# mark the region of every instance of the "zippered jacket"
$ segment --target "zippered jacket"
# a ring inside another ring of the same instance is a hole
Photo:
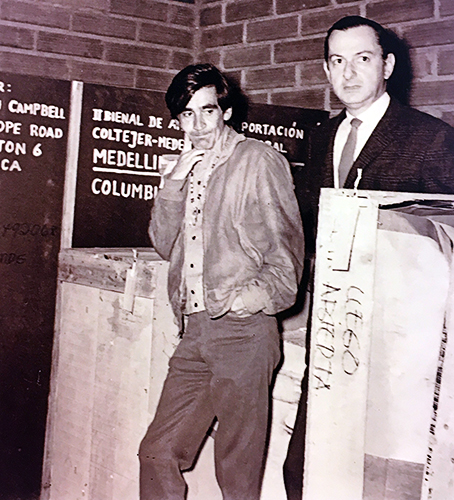
[[[248,311],[252,314],[262,311],[271,316],[292,306],[295,302],[298,285],[301,278],[304,259],[304,240],[302,224],[289,165],[285,158],[271,147],[257,140],[246,138],[229,128],[227,143],[209,180],[206,189],[206,199],[203,212],[204,261],[203,274],[204,300],[207,312],[213,319],[228,312],[235,297],[240,295]],[[155,200],[152,210],[149,232],[154,248],[163,259],[170,261],[168,280],[169,297],[175,316],[179,321],[184,310],[184,295],[181,287],[184,253],[184,230],[185,210],[188,185],[186,180],[181,181],[166,179]]]

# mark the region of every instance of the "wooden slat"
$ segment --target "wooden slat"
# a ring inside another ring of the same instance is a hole
[[[308,417],[304,479],[304,500],[362,500],[368,368],[370,340],[375,248],[378,212],[378,203],[365,196],[347,195],[332,190],[322,191],[320,204],[311,342],[309,381]]]
[[[125,293],[127,270],[132,268],[134,260],[132,249],[128,251],[122,250],[97,249],[89,251],[66,250],[60,253],[58,279],[65,282],[90,286],[105,290],[115,291]],[[156,280],[154,269],[158,256],[152,249],[138,249],[137,276],[134,295],[146,298],[151,298],[155,297]]]

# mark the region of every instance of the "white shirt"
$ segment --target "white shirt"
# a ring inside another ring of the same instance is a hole
[[[362,122],[358,129],[357,136],[357,140],[354,155],[354,160],[356,160],[374,130],[384,115],[390,103],[390,95],[386,92],[370,106],[356,117]],[[334,188],[339,188],[339,176],[338,169],[343,149],[351,128],[350,123],[354,116],[347,111],[346,117],[339,126],[335,137],[333,153],[334,183]]]

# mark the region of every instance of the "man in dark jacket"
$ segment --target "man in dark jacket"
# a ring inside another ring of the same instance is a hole
[[[454,194],[454,129],[442,121],[427,114],[401,104],[387,94],[387,82],[394,70],[395,56],[392,51],[393,38],[390,33],[377,23],[359,16],[349,16],[338,21],[330,28],[325,39],[325,57],[324,68],[334,92],[345,107],[341,113],[316,129],[310,136],[307,168],[301,174],[297,187],[297,193],[301,205],[307,240],[307,250],[311,253],[315,251],[315,240],[320,187],[351,188],[371,190]],[[284,470],[288,499],[295,500],[301,498],[304,449],[306,406],[305,385],[303,381],[303,392]]]
[[[181,154],[177,163],[164,177],[164,183],[155,201],[150,222],[150,236],[156,251],[170,263],[168,282],[169,297],[176,317],[185,328],[183,337],[169,363],[169,371],[155,416],[140,446],[140,500],[184,500],[187,488],[181,472],[191,468],[208,430],[216,418],[219,424],[215,434],[216,477],[225,500],[259,500],[264,466],[269,414],[269,388],[274,370],[280,359],[280,342],[275,314],[293,305],[302,271],[304,248],[302,226],[289,166],[284,157],[262,142],[244,137],[229,126],[236,110],[233,87],[213,65],[201,64],[185,68],[175,77],[166,94],[166,101],[173,117],[178,119],[189,147]]]

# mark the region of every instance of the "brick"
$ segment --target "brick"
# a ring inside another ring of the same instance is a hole
[[[221,64],[221,56],[220,51],[216,50],[211,50],[213,51],[206,51],[201,53],[197,59],[198,62],[215,64],[214,65],[220,68]]]
[[[261,46],[249,47],[244,47],[232,49],[225,52],[223,62],[225,68],[257,66],[271,63],[271,47],[266,45],[259,45]]]
[[[102,57],[103,49],[103,43],[99,40],[57,33],[40,32],[38,35],[37,48],[40,52],[41,51],[86,57],[99,59]]]
[[[305,12],[307,9],[323,7],[327,6],[331,4],[331,0],[304,0],[306,1],[298,0],[276,0],[276,12],[279,14],[289,13],[291,12],[300,11]],[[347,0],[351,2],[355,0]]]
[[[247,41],[250,42],[257,41],[272,40],[296,36],[298,28],[298,19],[295,15],[290,17],[280,18],[271,20],[254,22],[249,23],[247,27]]]
[[[448,21],[434,22],[414,26],[404,29],[403,35],[405,39],[411,47],[418,47],[449,44],[454,42],[454,20],[446,20]]]
[[[437,81],[433,82],[414,82],[411,98],[411,104],[415,106],[422,105],[431,105],[454,104],[454,81]]]
[[[185,30],[179,28],[154,24],[144,23],[141,27],[139,35],[139,40],[147,42],[151,42],[156,44],[189,49],[193,47],[193,34]]]
[[[442,120],[454,127],[454,111],[446,111],[442,113]]]
[[[52,2],[52,4],[60,3],[66,7],[76,7],[79,9],[84,8],[88,8],[94,10],[107,11],[109,7],[110,0],[61,0]]]
[[[366,6],[367,17],[381,23],[393,23],[412,20],[428,18],[434,16],[434,5],[433,0],[426,0],[422,1],[412,0],[386,0],[374,3],[371,3]]]
[[[206,48],[219,47],[232,44],[241,43],[243,38],[243,27],[240,23],[240,25],[236,25],[226,26],[208,29],[203,30],[201,40],[201,47]]]
[[[236,1],[226,4],[226,21],[231,22],[249,19],[253,19],[264,16],[270,15],[272,12],[273,0],[234,0]]]
[[[153,0],[111,0],[110,12],[126,15],[158,21],[167,21],[169,5]]]
[[[432,50],[428,49],[422,49],[417,50],[411,50],[411,64],[412,68],[413,76],[417,78],[422,78],[434,75],[434,67],[433,60],[435,56]]]
[[[139,70],[137,78],[137,87],[145,89],[166,91],[170,84],[174,74],[154,71],[144,70]]]
[[[270,89],[286,87],[291,87],[295,85],[295,66],[290,66],[288,67],[277,67],[255,70],[251,70],[246,73],[246,88],[254,90],[261,89]]]
[[[328,81],[327,80],[323,67],[323,60],[319,60],[315,61],[306,61],[299,64],[300,72],[301,85],[324,83]]]
[[[250,99],[250,100],[252,103],[261,104],[267,104],[268,102],[268,93],[251,93],[250,95],[249,93]]]
[[[451,0],[440,0],[440,14],[443,16],[451,15],[454,14],[454,2]]]
[[[174,24],[182,26],[193,27],[195,26],[195,8],[181,5],[170,5],[169,8],[169,15],[168,22]]]
[[[319,109],[324,109],[324,89],[320,88],[321,89],[312,89],[273,93],[271,97],[272,104],[287,106],[292,106],[304,108]]]
[[[52,5],[45,5],[33,4],[15,1],[9,1],[5,2],[2,2],[2,18],[6,20],[27,23],[64,29],[69,29],[70,25],[70,14],[68,10]]]
[[[207,7],[201,10],[200,15],[200,26],[204,27],[217,24],[221,24],[222,20],[222,6],[220,5],[213,6]]]
[[[292,62],[303,61],[323,58],[323,50],[324,38],[313,38],[315,39],[300,40],[292,42],[285,42],[275,45],[275,63]]]
[[[195,63],[194,62],[193,56],[189,53],[176,51],[172,54],[171,58],[170,67],[172,69],[180,70],[191,64]]]
[[[450,49],[452,50],[448,50],[440,52],[438,62],[438,75],[454,75],[454,50]]]
[[[74,13],[72,27],[74,31],[78,32],[89,33],[98,35],[111,36],[118,38],[135,39],[136,31],[136,23],[130,20],[86,13]]]
[[[0,52],[0,71],[14,73],[24,74],[58,79],[69,80],[70,78],[67,60],[62,58],[42,57],[40,56],[14,52]]]
[[[142,46],[127,44],[106,44],[106,53],[105,57],[107,61],[118,62],[140,65],[144,66],[164,68],[166,65],[170,55],[168,50],[159,49]]]
[[[33,48],[33,31],[25,29],[8,26],[0,25],[0,35],[1,45],[11,47],[29,49]]]
[[[241,71],[224,71],[224,74],[235,84],[241,87]]]
[[[108,84],[113,86],[128,87],[134,87],[134,69],[115,65],[89,62],[77,60],[72,60],[70,63],[70,76],[71,80],[79,80],[87,83]]]
[[[359,6],[350,6],[337,9],[331,9],[322,11],[305,13],[301,18],[301,35],[306,35],[320,33],[326,34],[328,30],[333,24],[344,16],[353,15],[359,15],[360,13]]]

